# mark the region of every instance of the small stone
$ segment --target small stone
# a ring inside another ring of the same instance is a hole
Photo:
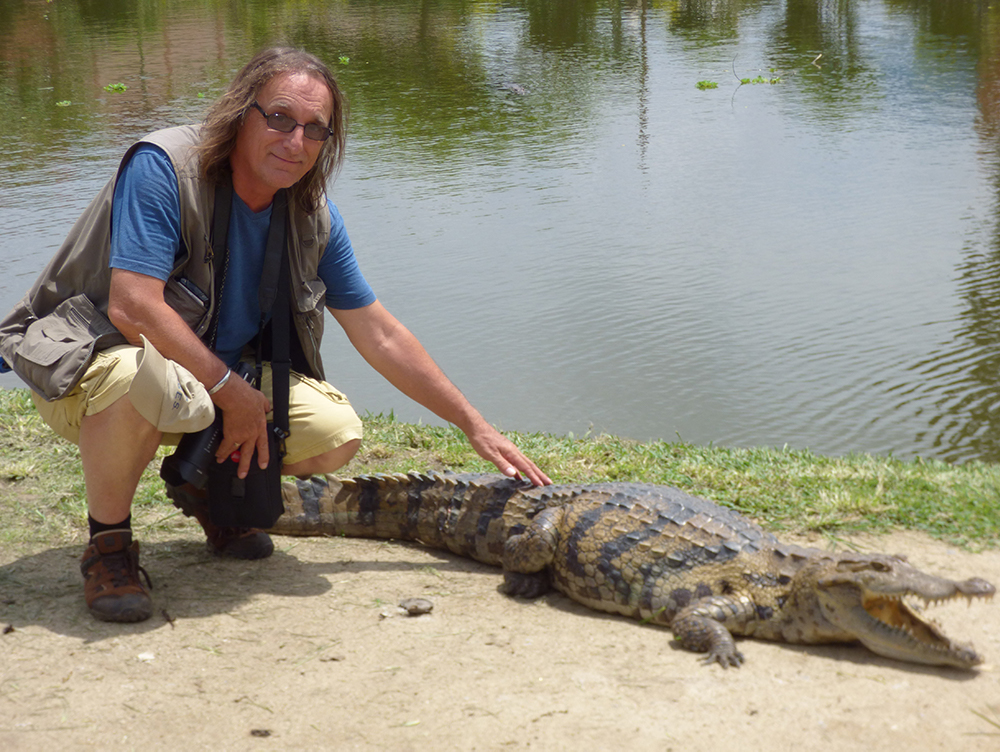
[[[427,599],[421,598],[408,598],[400,601],[399,606],[406,611],[409,616],[417,616],[430,613],[433,608],[433,603]]]

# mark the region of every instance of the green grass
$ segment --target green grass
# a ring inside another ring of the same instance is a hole
[[[932,460],[907,461],[861,454],[836,459],[798,450],[761,448],[731,449],[661,441],[637,442],[606,435],[582,438],[534,433],[510,433],[510,437],[557,482],[627,480],[672,485],[732,507],[774,531],[817,532],[830,536],[904,528],[918,530],[973,550],[996,547],[1000,541],[1000,466],[978,463],[955,466]],[[84,485],[76,447],[55,436],[37,415],[25,389],[0,390],[0,544],[38,544],[81,539],[87,526]],[[398,423],[392,415],[367,415],[364,449],[340,475],[417,470],[496,471],[472,451],[461,432],[454,428]],[[169,531],[176,512],[163,495],[157,462],[151,464],[136,495],[134,515],[145,534]]]

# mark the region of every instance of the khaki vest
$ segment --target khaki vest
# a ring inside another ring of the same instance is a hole
[[[214,187],[199,176],[197,160],[192,147],[198,142],[199,126],[185,126],[157,131],[131,147],[124,157],[115,176],[104,187],[73,226],[67,238],[26,295],[0,323],[0,356],[30,387],[48,400],[61,399],[80,381],[96,352],[127,342],[107,317],[111,272],[109,265],[112,200],[116,181],[140,142],[154,143],[167,153],[177,174],[180,197],[181,241],[185,252],[166,282],[165,300],[198,335],[204,337],[215,307],[211,230],[214,211]],[[300,209],[290,198],[288,230],[292,311],[300,348],[292,347],[294,368],[322,380],[326,378],[319,351],[324,326],[325,286],[317,276],[318,264],[330,235],[330,218],[325,202],[319,211],[309,214]]]

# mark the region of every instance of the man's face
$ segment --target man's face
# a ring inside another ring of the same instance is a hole
[[[234,189],[255,212],[267,207],[278,189],[291,187],[313,167],[324,143],[306,138],[301,127],[296,127],[290,134],[269,129],[265,116],[252,107],[237,136],[236,146],[230,156],[233,173]],[[289,73],[276,76],[261,89],[257,101],[266,114],[281,113],[302,124],[315,123],[328,126],[332,111],[332,96],[326,85],[320,80],[304,73]]]

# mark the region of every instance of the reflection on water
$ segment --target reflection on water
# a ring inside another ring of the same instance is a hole
[[[315,2],[181,3],[166,14],[159,4],[20,1],[0,8],[0,88],[20,117],[0,137],[0,310],[14,304],[133,139],[156,127],[195,120],[252,50],[275,38],[306,46],[332,64],[351,101],[349,161],[333,189],[364,269],[383,302],[413,329],[473,402],[504,429],[611,432],[640,439],[661,438],[734,445],[785,445],[832,453],[863,451],[952,460],[1000,459],[998,403],[998,113],[1000,109],[1000,11],[983,3],[937,3],[930,0],[845,0],[835,3],[756,2],[594,3],[558,2]],[[390,411],[408,420],[432,419],[380,381],[339,335],[324,344],[329,373],[360,410]],[[119,95],[102,88],[118,80],[129,87]],[[699,91],[697,81],[715,81],[718,88]],[[761,77],[777,84],[739,83]]]

